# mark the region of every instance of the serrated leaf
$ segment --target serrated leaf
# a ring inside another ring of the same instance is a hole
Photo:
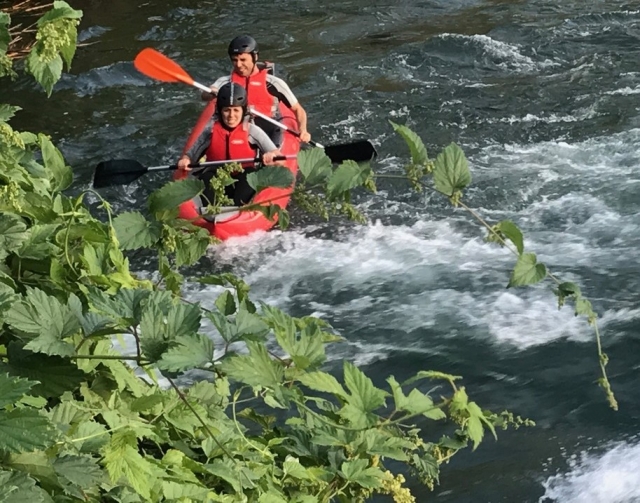
[[[53,8],[45,13],[38,21],[38,25],[40,26],[48,22],[51,22],[60,19],[82,19],[83,12],[80,10],[73,9],[66,1],[57,0],[53,2]]]
[[[298,458],[288,455],[285,460],[282,467],[284,472],[284,477],[289,476],[301,480],[310,480],[311,478],[307,472],[304,466],[302,466]]]
[[[232,356],[223,360],[221,366],[222,370],[231,379],[253,386],[262,386],[274,388],[278,387],[282,381],[284,372],[281,366],[272,361],[263,345],[249,341],[247,344],[251,355]]]
[[[45,491],[36,485],[36,481],[32,478],[23,473],[4,471],[0,469],[0,503],[51,503],[52,499]]]
[[[212,361],[214,348],[213,341],[203,334],[196,334],[191,336],[184,336],[176,338],[173,346],[163,354],[161,359],[157,363],[159,369],[174,372],[179,372],[203,366]]]
[[[197,232],[189,234],[176,242],[176,250],[175,254],[176,258],[176,265],[179,267],[193,265],[205,254],[208,247],[211,243],[209,232],[205,229],[199,228]]]
[[[161,231],[158,225],[148,221],[140,212],[126,212],[118,215],[113,221],[113,225],[120,245],[123,250],[132,250],[151,247],[157,243],[161,236]]]
[[[152,394],[150,395],[142,396],[132,401],[130,407],[132,412],[143,412],[148,411],[154,409],[158,405],[163,403],[165,399],[164,395],[158,394]]]
[[[7,122],[14,116],[16,112],[22,109],[21,107],[8,105],[9,104],[0,104],[0,121]],[[3,22],[3,16],[9,16],[4,13],[0,13],[0,54],[2,51],[6,51],[6,47],[3,48],[2,27],[5,26]]]
[[[61,153],[53,144],[49,138],[43,134],[40,134],[39,137],[44,167],[51,173],[52,182],[52,189],[57,192],[62,191],[69,187],[73,181],[73,175],[70,167],[67,166]],[[62,69],[62,61],[58,56],[54,61],[60,59],[60,73]],[[61,76],[58,73],[58,79]],[[29,57],[34,53],[32,52]]]
[[[37,82],[43,87],[47,94],[47,97],[51,95],[54,85],[61,78],[63,67],[63,59],[58,55],[51,60],[46,61],[41,58],[37,51],[32,50],[26,60],[26,68],[29,73],[33,75]]]
[[[230,484],[236,493],[241,494],[242,492],[242,486],[239,479],[241,475],[238,473],[230,466],[220,459],[215,459],[212,463],[208,464],[204,467],[208,472],[222,480],[223,480]]]
[[[227,316],[235,313],[236,309],[235,299],[230,291],[227,290],[220,294],[214,303],[222,315]]]
[[[288,210],[281,208],[276,205],[277,213],[278,224],[280,229],[285,230],[289,227],[290,221],[290,215]]]
[[[13,214],[4,213],[0,215],[0,258],[3,258],[7,256],[7,252],[14,252],[18,250],[24,241],[25,242],[28,238],[27,227],[23,219]]]
[[[241,305],[236,315],[235,323],[237,336],[241,337],[252,336],[252,339],[262,339],[269,333],[269,326],[258,316],[249,312],[246,308]]]
[[[295,179],[292,172],[287,167],[281,166],[265,166],[260,169],[247,175],[247,183],[257,192],[258,192],[268,187],[281,188],[290,188],[293,184]]]
[[[74,390],[84,380],[85,374],[75,364],[57,356],[48,356],[42,353],[34,353],[22,348],[17,342],[11,342],[7,347],[8,363],[0,363],[0,372],[8,372],[12,376],[18,376],[27,378],[32,381],[40,381],[32,389],[32,394],[47,397],[59,396],[66,391]]]
[[[345,399],[348,395],[336,378],[329,374],[321,371],[316,371],[303,374],[298,378],[302,384],[316,391],[331,393]]]
[[[434,420],[446,419],[446,414],[439,408],[435,406],[431,398],[414,388],[407,397],[407,401],[403,410],[405,410],[412,414],[423,414],[424,416]]]
[[[56,441],[55,430],[48,418],[35,410],[29,409],[15,409],[10,411],[0,410],[0,450],[12,452],[27,452],[46,449]]]
[[[496,228],[506,236],[516,247],[519,254],[522,254],[524,249],[523,240],[523,236],[521,230],[512,221],[506,220],[498,223]]]
[[[29,229],[28,238],[22,244],[20,248],[16,251],[16,255],[23,259],[43,260],[47,260],[54,255],[59,250],[57,246],[51,242],[53,236],[58,228],[58,225],[46,224],[48,225],[34,225]]]
[[[332,164],[330,158],[325,154],[324,149],[318,148],[302,150],[298,153],[297,159],[300,173],[303,175],[307,184],[312,185],[325,183],[332,173]]]
[[[400,125],[393,122],[389,121],[393,128],[405,141],[410,150],[413,165],[424,165],[428,160],[427,150],[419,136],[406,126]]]
[[[88,298],[91,308],[107,316],[114,321],[126,320],[126,324],[137,325],[141,322],[145,302],[152,296],[152,291],[143,288],[135,289],[123,288],[118,291],[115,296],[109,296],[104,292],[95,288],[88,288]],[[154,304],[160,304],[159,298],[163,293],[159,292],[152,297]],[[170,297],[168,297],[168,301],[170,304]]]
[[[42,485],[50,487],[59,485],[58,481],[52,465],[52,459],[43,451],[32,451],[34,452],[16,453],[7,454],[4,458],[3,465],[7,468],[9,468],[18,472],[23,472],[39,481]],[[31,503],[31,500],[27,500],[23,503]],[[11,502],[15,501],[12,498]],[[50,502],[50,500],[45,501]]]
[[[343,365],[345,384],[351,394],[347,400],[349,404],[364,412],[371,412],[385,404],[386,391],[376,388],[370,378],[354,365],[346,360]]]
[[[19,399],[29,392],[36,383],[32,382],[28,380],[15,377],[11,377],[5,373],[0,375],[0,409],[5,407],[8,405],[16,403]]]
[[[102,470],[97,464],[97,460],[90,456],[64,455],[55,459],[53,467],[57,475],[66,483],[75,486],[83,491],[89,490],[97,486],[104,478]]]
[[[179,483],[170,481],[163,481],[162,485],[164,497],[169,501],[211,501],[206,497],[210,490],[206,487],[192,483],[184,482]]]
[[[79,329],[79,322],[68,306],[61,304],[55,297],[49,296],[41,290],[29,288],[27,292],[25,299],[19,303],[15,304],[13,308],[6,313],[6,322],[15,329],[22,332],[36,337],[27,344],[26,349],[51,355],[70,356],[74,351],[73,345],[61,340],[76,333]]]
[[[151,488],[155,481],[153,474],[153,466],[144,458],[138,453],[136,433],[128,430],[120,430],[112,434],[110,442],[103,448],[104,462],[106,468],[113,483],[118,483],[122,477],[128,482],[131,487],[147,501],[151,501]]]
[[[345,480],[361,485],[361,486],[369,489],[373,489],[381,487],[384,476],[383,472],[377,467],[368,467],[369,462],[365,459],[356,459],[354,460],[342,462],[341,471]]]
[[[451,143],[437,156],[434,165],[433,177],[436,190],[450,197],[455,192],[463,189],[471,183],[471,175],[465,155],[458,145]]]
[[[161,188],[153,192],[148,200],[148,206],[151,213],[156,214],[171,210],[175,210],[182,203],[190,200],[200,194],[204,189],[204,183],[196,178],[191,177],[168,183]]]
[[[484,417],[482,412],[475,402],[470,402],[467,407],[469,415],[468,421],[466,425],[466,429],[469,436],[473,443],[473,447],[472,450],[475,450],[481,442],[484,436],[484,431],[482,418]]]
[[[359,164],[352,160],[348,160],[342,163],[332,174],[327,183],[327,192],[330,197],[334,198],[347,191],[361,185],[367,179],[371,171],[369,164]]]
[[[530,285],[537,283],[546,278],[547,274],[546,265],[537,263],[537,258],[535,253],[523,253],[518,259],[507,287]]]

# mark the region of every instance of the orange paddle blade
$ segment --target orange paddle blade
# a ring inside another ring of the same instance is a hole
[[[182,82],[192,86],[195,82],[184,69],[171,59],[159,52],[151,48],[146,48],[139,52],[134,61],[134,65],[137,70],[148,77],[165,82]]]

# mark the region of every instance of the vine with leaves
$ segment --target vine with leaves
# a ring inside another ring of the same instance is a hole
[[[203,192],[203,182],[190,179],[169,183],[151,195],[145,212],[113,213],[111,205],[92,190],[70,197],[65,192],[73,182],[72,171],[48,135],[13,130],[9,122],[19,108],[0,103],[0,307],[0,502],[197,502],[316,503],[366,501],[376,494],[388,494],[398,503],[416,501],[404,483],[408,472],[432,489],[439,481],[442,465],[467,446],[476,449],[488,432],[495,437],[497,429],[533,424],[509,412],[493,413],[471,400],[459,377],[427,369],[400,383],[391,375],[380,388],[357,366],[345,361],[339,372],[326,371],[326,347],[342,340],[325,321],[314,317],[292,317],[278,308],[251,300],[249,285],[231,273],[184,279],[184,268],[198,263],[212,240],[205,230],[177,218],[177,205]],[[374,187],[375,175],[370,166],[347,162],[335,167],[319,148],[300,153],[298,194],[306,194],[308,207],[355,216],[359,213],[350,201],[354,190]],[[69,64],[75,50],[75,31],[69,31],[82,14],[58,0],[43,18],[42,47],[34,47],[40,70],[27,67],[49,95],[58,76],[58,56]],[[421,187],[425,176],[433,176],[436,189],[463,205],[458,194],[471,180],[461,149],[451,145],[432,163],[418,138],[401,125],[395,127],[408,141],[413,157],[405,178]],[[132,271],[126,253],[137,248],[158,253],[158,282],[142,279]],[[220,287],[221,293],[209,307],[182,297],[185,281]],[[519,260],[512,278],[513,286],[535,282],[544,271],[530,257]],[[292,185],[283,172],[264,169],[251,176],[253,187]],[[522,241],[512,227],[502,223],[490,233],[514,243],[523,257]],[[562,298],[582,299],[578,289],[565,283],[558,286]],[[275,204],[262,209],[286,226],[286,212]],[[11,22],[0,24],[0,57],[6,54],[6,37]],[[182,386],[182,378],[196,371],[200,377],[193,385]],[[88,197],[100,199],[100,215],[91,213]],[[433,396],[433,383],[439,383],[439,396]]]

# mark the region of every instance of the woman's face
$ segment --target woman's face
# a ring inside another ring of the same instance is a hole
[[[224,107],[221,111],[222,119],[225,125],[230,128],[234,128],[240,124],[242,120],[243,114],[243,108],[239,106],[233,106],[229,107]]]

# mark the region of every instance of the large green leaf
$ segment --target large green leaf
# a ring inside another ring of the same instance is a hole
[[[349,404],[364,412],[371,412],[384,405],[387,394],[384,390],[376,388],[370,378],[354,365],[347,361],[343,364],[345,384],[350,392],[348,400]]]
[[[298,153],[297,159],[300,173],[303,175],[307,184],[312,185],[324,183],[332,173],[332,166],[330,158],[325,154],[324,149],[318,148],[302,150]]]
[[[285,188],[290,188],[293,184],[295,179],[291,171],[287,168],[283,166],[266,166],[258,170],[247,175],[247,182],[257,193],[266,187]],[[277,200],[273,202],[277,204]]]
[[[46,260],[55,254],[59,250],[57,246],[51,242],[54,235],[58,229],[58,225],[47,224],[45,225],[34,225],[29,230],[28,238],[22,244],[19,250],[16,251],[16,255],[23,259]]]
[[[154,482],[153,471],[153,466],[144,458],[139,454],[137,445],[138,441],[135,433],[129,430],[121,430],[115,432],[112,436],[110,442],[103,448],[104,462],[112,482],[115,483],[121,482],[121,478],[125,479],[133,489],[147,501],[151,501],[151,488]]]
[[[525,253],[520,255],[511,276],[508,287],[529,285],[537,283],[543,280],[547,275],[547,270],[545,265],[541,263],[537,263],[537,258],[535,253]]]
[[[0,409],[15,403],[27,393],[36,383],[32,382],[28,380],[9,376],[9,375],[5,373],[0,375]]]
[[[0,104],[0,121],[5,122],[9,121],[15,114],[18,111],[22,109],[21,107],[8,105],[9,104]],[[3,16],[9,16],[3,13],[0,13],[0,54],[3,50],[3,41],[2,36],[3,24],[2,22]]]
[[[410,150],[413,164],[416,165],[424,165],[428,160],[427,150],[419,136],[406,126],[400,125],[393,122],[389,121],[393,128],[405,141]]]
[[[383,472],[377,467],[368,467],[369,461],[365,459],[356,459],[354,460],[342,462],[341,471],[343,476],[346,480],[360,485],[365,488],[372,489],[381,487],[384,476]]]
[[[93,457],[84,455],[80,456],[76,455],[64,455],[55,459],[53,466],[56,473],[63,483],[67,491],[70,490],[69,486],[76,486],[72,488],[79,493],[95,488],[102,482],[105,477],[101,469],[97,464],[97,460]]]
[[[56,397],[61,395],[66,391],[75,390],[84,379],[85,375],[75,364],[57,356],[48,356],[42,353],[34,353],[20,347],[18,343],[12,342],[7,346],[8,362],[0,362],[0,372],[7,372],[12,376],[24,377],[32,381],[39,381],[40,384],[34,386],[31,394],[47,397]]]
[[[198,179],[189,177],[181,180],[168,183],[161,188],[153,192],[149,198],[148,202],[148,206],[151,213],[156,214],[171,210],[175,210],[180,204],[193,198],[201,193],[204,189],[204,183]]]
[[[0,503],[53,503],[51,497],[42,489],[36,485],[36,481],[26,474],[13,471],[6,471],[0,470]]]
[[[8,253],[17,251],[28,238],[27,227],[23,219],[14,214],[4,213],[0,215],[0,258],[6,257]]]
[[[6,313],[6,321],[11,327],[21,332],[36,337],[24,347],[35,352],[40,352],[52,355],[68,356],[74,353],[73,345],[62,340],[76,333],[80,328],[78,320],[69,307],[60,303],[57,298],[48,295],[41,290],[35,289],[28,289],[24,300],[15,304],[13,308]]]
[[[248,384],[252,386],[262,386],[274,388],[278,387],[282,381],[284,373],[283,368],[271,360],[264,345],[253,342],[248,342],[247,345],[250,351],[250,355],[232,356],[223,360],[221,368],[223,372],[227,374],[230,379]]]
[[[157,364],[160,369],[174,372],[178,372],[203,366],[211,362],[213,358],[214,345],[212,340],[205,335],[199,334],[188,336],[182,336],[175,339],[175,345],[163,354],[161,359]]]
[[[114,321],[124,320],[131,325],[138,325],[141,321],[145,303],[150,297],[152,291],[145,289],[131,289],[123,288],[119,290],[115,296],[109,296],[104,292],[95,288],[88,288],[88,298],[91,305],[92,309],[109,317]]]
[[[519,254],[522,254],[524,249],[523,239],[523,235],[520,229],[513,222],[508,220],[500,221],[496,226],[497,230],[500,232],[515,245],[517,250]]]
[[[59,0],[53,1],[53,9],[49,10],[39,19],[38,24],[40,26],[48,22],[55,21],[61,19],[76,19],[78,20],[82,18],[83,12],[80,10],[73,9],[67,2]]]
[[[29,452],[35,450],[40,450],[45,449],[56,442],[55,429],[47,417],[35,409],[24,409],[4,410],[0,410],[0,450],[12,452]]]
[[[67,166],[61,153],[53,144],[49,138],[45,134],[40,134],[39,137],[43,160],[45,168],[50,171],[53,180],[52,187],[55,191],[62,191],[69,187],[73,181],[73,175],[70,167]],[[62,65],[60,59],[60,71]]]
[[[302,369],[315,368],[322,364],[326,358],[321,330],[316,326],[308,326],[301,330],[298,330],[295,324],[294,319],[277,308],[263,305],[264,318],[273,330],[277,340],[282,349],[290,356],[298,368]]]
[[[331,393],[345,399],[348,395],[336,378],[329,374],[321,371],[316,371],[303,374],[298,378],[300,382],[311,389],[322,392]]]
[[[371,175],[371,167],[367,164],[359,164],[352,160],[348,160],[342,163],[332,174],[327,183],[327,191],[329,196],[334,198],[346,191],[361,185]]]
[[[182,238],[177,240],[175,253],[176,263],[178,267],[193,265],[205,254],[208,247],[211,243],[211,237],[207,229],[199,228],[196,232],[188,234]]]
[[[151,247],[160,240],[161,230],[157,223],[150,222],[139,212],[125,212],[118,215],[113,221],[113,225],[116,231],[118,240],[123,250],[133,250],[143,248]]]
[[[461,148],[457,145],[453,143],[445,148],[436,158],[433,173],[435,189],[448,196],[452,195],[457,191],[461,190],[471,183],[471,174],[469,169],[467,160]]]

